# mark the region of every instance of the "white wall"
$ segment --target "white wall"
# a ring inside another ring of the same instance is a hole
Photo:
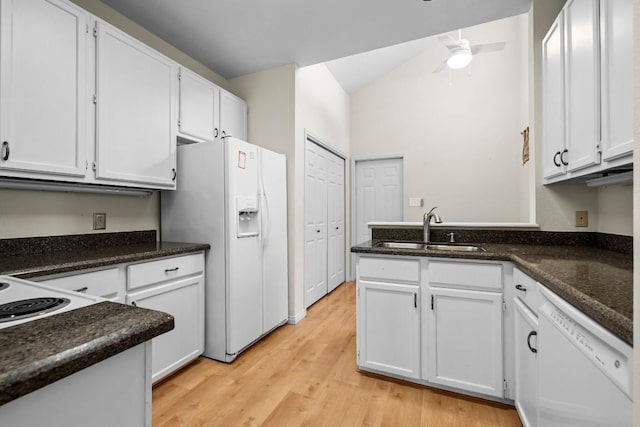
[[[469,68],[451,72],[451,85],[448,70],[435,74],[431,73],[447,56],[447,48],[437,44],[351,96],[351,152],[353,157],[390,154],[405,154],[405,197],[424,197],[424,208],[405,207],[406,221],[419,221],[426,207],[437,206],[444,221],[479,222],[529,222],[530,181],[532,162],[522,165],[522,137],[520,133],[528,124],[528,68],[522,60],[527,47],[528,15],[523,15],[463,29],[463,37],[473,42],[507,41],[504,51],[475,56]]]

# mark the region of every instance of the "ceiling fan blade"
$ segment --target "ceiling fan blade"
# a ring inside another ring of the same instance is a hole
[[[447,66],[447,62],[446,60],[442,63],[437,67],[436,67],[432,73],[438,73],[444,70]]]
[[[506,42],[497,42],[493,43],[488,43],[478,44],[470,46],[471,52],[472,54],[485,53],[503,50],[506,46]]]
[[[454,37],[449,34],[445,34],[438,37],[438,38],[442,44],[443,43],[447,48],[451,49],[458,46],[458,42]]]

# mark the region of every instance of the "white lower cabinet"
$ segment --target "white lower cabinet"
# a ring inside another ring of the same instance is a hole
[[[525,427],[533,427],[538,426],[538,380],[537,341],[538,318],[532,311],[527,308],[520,298],[514,298],[515,315],[514,319],[515,325],[515,403],[522,422]]]
[[[204,254],[199,254],[168,258],[128,266],[128,282],[127,303],[140,307],[161,311],[174,316],[175,326],[173,330],[152,339],[152,381],[156,382],[197,357],[204,351]],[[155,282],[145,279],[140,272],[144,272],[146,277],[155,278]],[[131,287],[140,283],[147,283],[145,287]]]
[[[140,307],[161,311],[172,315],[175,320],[175,329],[152,339],[152,381],[155,382],[200,355],[204,350],[203,309],[203,275],[157,286],[150,289],[127,295],[127,302]]]
[[[361,280],[358,284],[357,312],[358,346],[358,363],[361,367],[409,378],[420,379],[420,288],[416,285],[399,284]]]
[[[426,336],[428,352],[427,358],[427,380],[433,383],[497,397],[503,397],[502,294],[503,293],[471,290],[429,287],[430,303],[428,329]]]

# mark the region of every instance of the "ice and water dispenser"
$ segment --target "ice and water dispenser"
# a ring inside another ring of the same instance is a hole
[[[244,237],[257,236],[259,233],[258,202],[257,197],[243,197],[239,196],[236,199],[237,210],[236,208],[237,226],[237,237]]]

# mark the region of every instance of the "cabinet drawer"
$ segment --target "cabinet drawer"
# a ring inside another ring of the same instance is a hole
[[[361,256],[359,260],[359,274],[361,278],[365,277],[375,279],[391,280],[395,282],[399,281],[412,282],[419,282],[420,278],[420,259],[417,258],[413,259],[402,258],[396,259],[389,259],[374,257],[367,257]]]
[[[118,268],[112,268],[110,269],[90,272],[40,281],[41,283],[67,290],[82,292],[91,295],[111,299],[117,296],[120,286]]]
[[[474,289],[502,290],[502,281],[503,273],[502,264],[478,263],[459,261],[436,261],[430,260],[427,270],[428,272],[428,281],[431,286],[441,286]]]
[[[540,302],[540,295],[536,281],[520,271],[516,268],[513,269],[513,285],[515,289],[514,295],[520,298],[530,310],[537,314],[538,307]]]
[[[203,254],[195,254],[193,255],[165,258],[155,261],[147,262],[128,266],[127,271],[127,289],[137,289],[149,285],[198,273],[203,271],[204,265],[204,258]]]

